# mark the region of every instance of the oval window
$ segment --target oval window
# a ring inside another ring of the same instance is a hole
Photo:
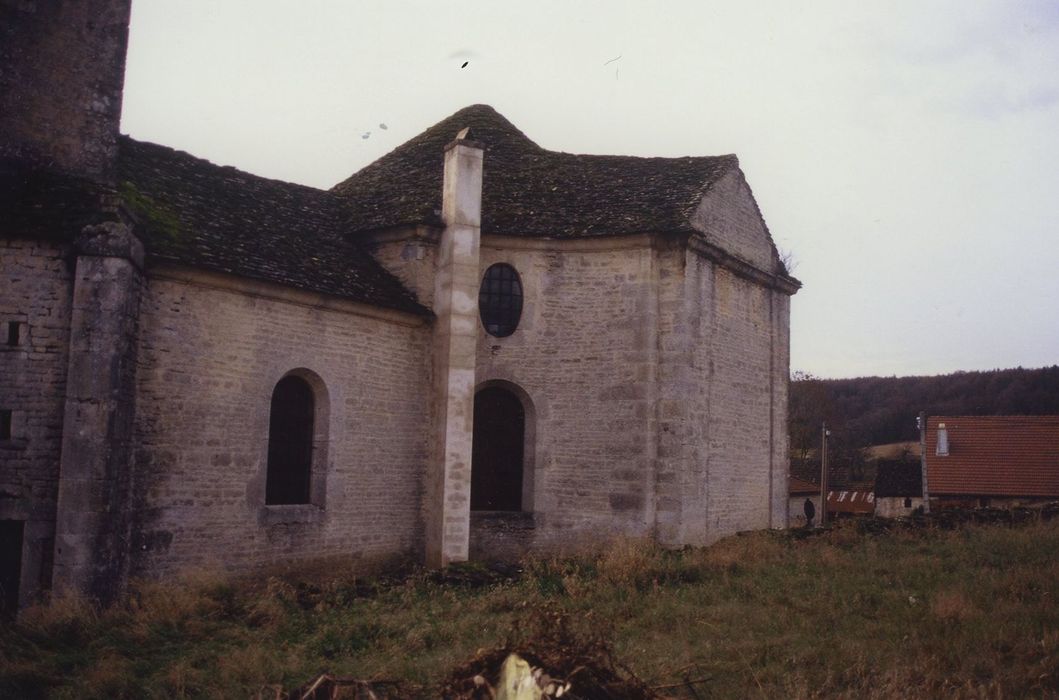
[[[498,263],[489,267],[486,271],[481,284],[479,296],[479,310],[482,323],[488,333],[496,337],[505,337],[511,335],[517,328],[522,309],[522,288],[518,274],[512,266],[502,263]]]

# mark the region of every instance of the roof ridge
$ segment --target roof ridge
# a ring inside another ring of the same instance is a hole
[[[705,156],[702,158],[713,158],[723,163],[722,169],[718,172],[716,177],[706,180],[695,192],[689,199],[682,211],[683,216],[688,220],[700,201],[709,191],[718,180],[729,172],[734,168],[739,168],[739,164],[738,157],[734,154],[726,154],[718,156]]]
[[[361,168],[343,180],[331,187],[328,191],[340,194],[352,188],[352,184],[364,174],[384,166],[390,161],[413,149],[425,148],[428,144],[437,145],[437,156],[440,162],[444,146],[453,140],[462,128],[470,127],[467,138],[483,143],[487,151],[492,144],[480,136],[481,131],[502,131],[522,142],[523,146],[540,151],[545,150],[528,137],[511,122],[489,105],[483,104],[475,104],[463,108],[440,120],[423,131],[413,136]]]
[[[492,107],[478,103],[455,112],[332,187],[330,191],[344,200],[347,230],[361,232],[407,225],[441,226],[441,202],[444,149],[463,128],[469,128],[469,138],[484,145],[483,197],[482,233],[531,237],[564,238],[641,233],[648,231],[690,231],[689,210],[720,177],[739,165],[735,155],[667,157],[569,153],[542,148]]]
[[[318,194],[329,195],[329,190],[281,179],[261,175],[247,171],[231,165],[224,165],[216,163],[208,159],[177,148],[154,142],[137,139],[127,134],[119,134],[119,148],[126,144],[136,148],[144,147],[166,153],[171,156],[187,159],[219,170],[232,172],[255,180],[307,190]]]

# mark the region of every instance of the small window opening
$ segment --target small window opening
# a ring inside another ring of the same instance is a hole
[[[20,344],[22,323],[16,321],[12,321],[7,323],[7,346],[17,346]]]
[[[521,284],[518,274],[512,266],[502,263],[498,263],[489,267],[484,274],[479,293],[479,310],[482,323],[488,333],[496,337],[505,337],[510,335],[517,329],[523,305],[523,296]]]
[[[315,403],[312,389],[304,379],[293,375],[285,377],[278,382],[272,396],[270,412],[268,455],[266,483],[266,505],[306,504],[310,502],[310,485],[312,464]]]
[[[904,500],[904,507],[907,508],[911,508],[912,504],[912,502],[911,498],[906,497]]]
[[[12,438],[12,411],[9,409],[0,409],[0,440],[8,440]]]

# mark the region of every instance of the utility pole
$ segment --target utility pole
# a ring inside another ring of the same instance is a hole
[[[827,505],[829,485],[828,484],[828,446],[827,444],[830,433],[824,421],[821,431],[821,494],[820,517],[819,521],[821,526],[826,526],[827,520]]]
[[[926,440],[927,418],[925,412],[920,412],[917,419],[917,424],[919,428],[920,436],[921,464],[922,486],[923,508],[923,513],[929,513],[930,509],[928,485],[927,458]]]

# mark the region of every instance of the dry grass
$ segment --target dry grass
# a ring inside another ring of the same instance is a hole
[[[677,697],[1014,697],[1059,695],[1059,522],[1025,527],[970,527],[954,531],[894,532],[872,537],[847,528],[804,539],[770,532],[730,538],[707,548],[668,552],[643,541],[619,541],[599,555],[528,561],[521,579],[476,587],[443,582],[422,572],[381,585],[354,576],[349,568],[330,562],[305,580],[285,571],[248,586],[203,573],[175,584],[139,583],[124,603],[104,611],[73,597],[27,611],[17,626],[0,631],[0,697],[273,697],[276,687],[291,689],[324,672],[360,678],[401,680],[410,693],[429,698],[452,670],[482,650],[508,644],[531,650],[542,616],[560,614],[580,625],[583,636],[606,640],[635,675]]]

